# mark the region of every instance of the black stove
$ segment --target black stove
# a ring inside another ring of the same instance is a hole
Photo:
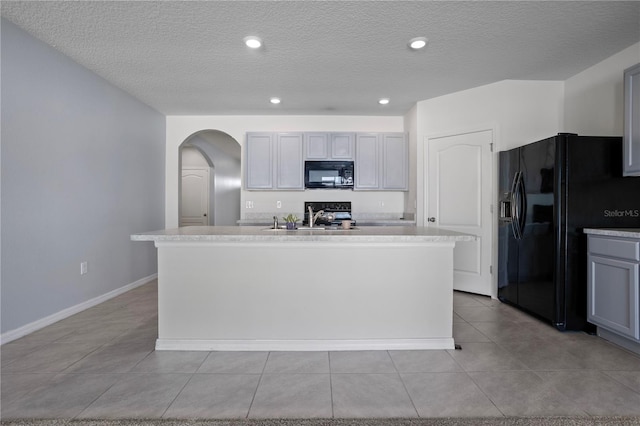
[[[351,210],[351,201],[340,201],[338,202],[305,202],[304,207],[304,211],[303,226],[308,226],[309,222],[309,207],[313,209],[314,214],[321,210],[326,214],[331,213],[334,219],[330,220],[322,216],[319,216],[314,225],[335,226],[341,226],[342,220],[352,220],[352,226],[355,226],[356,224],[352,217]]]

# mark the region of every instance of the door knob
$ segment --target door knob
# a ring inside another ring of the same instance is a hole
[[[205,217],[208,215],[205,213],[202,215]]]
[[[434,217],[429,217],[428,220],[430,222],[435,222],[436,220],[436,218]]]

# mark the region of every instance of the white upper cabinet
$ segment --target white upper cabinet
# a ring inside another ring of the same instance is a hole
[[[408,190],[408,141],[404,134],[382,134],[382,189],[389,190]]]
[[[305,155],[305,159],[313,161],[334,160],[338,161],[345,160],[353,160],[354,146],[354,133],[331,133],[304,133]]]
[[[354,190],[387,190],[404,191],[408,190],[408,139],[404,133],[360,133],[356,135],[355,180]]]
[[[246,180],[245,189],[250,190],[304,190],[303,169],[302,133],[247,133],[245,174]]]
[[[306,133],[298,132],[292,133],[249,132],[247,136],[245,150],[245,190],[304,190],[304,161],[354,161],[354,190],[400,191],[408,191],[408,139],[405,133],[348,133],[330,132]]]
[[[274,142],[275,134],[271,133],[247,133],[247,137],[245,149],[245,160],[246,158],[245,171],[246,181],[245,185],[246,189],[273,189],[274,159]]]
[[[304,189],[303,145],[302,141],[303,137],[302,133],[277,133],[277,139],[276,150],[277,154],[276,175],[276,183],[278,189],[300,190]]]
[[[305,155],[305,159],[312,160],[325,160],[329,158],[329,141],[327,133],[304,133]]]
[[[354,189],[361,190],[378,190],[380,186],[379,176],[380,172],[380,158],[379,133],[360,133],[356,135],[354,173],[355,174]]]
[[[625,122],[624,123],[624,157],[623,174],[626,176],[640,176],[640,63],[624,71]]]
[[[340,160],[353,160],[354,156],[354,133],[329,133],[331,153],[331,159]]]

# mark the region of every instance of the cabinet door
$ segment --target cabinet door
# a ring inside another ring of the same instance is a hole
[[[588,321],[607,329],[639,340],[639,295],[638,290],[639,272],[638,263],[620,260],[588,254]]]
[[[300,190],[304,189],[303,172],[303,142],[302,133],[279,133],[277,136],[277,150],[276,182],[278,189],[293,189]]]
[[[363,190],[375,190],[379,189],[379,169],[380,171],[378,133],[356,134],[355,154],[356,156],[354,165],[355,171],[355,176],[354,189]]]
[[[408,190],[408,141],[404,134],[382,134],[382,189],[389,190]]]
[[[350,133],[330,133],[331,159],[342,160],[353,160],[354,142],[354,134]]]
[[[625,106],[624,111],[625,115],[624,132],[624,165],[623,172],[625,176],[640,176],[640,64],[638,64],[624,71],[624,86]]]
[[[328,133],[304,133],[305,154],[305,158],[311,160],[327,160],[330,154],[329,149]]]
[[[246,181],[245,185],[247,190],[254,189],[273,189],[274,137],[273,133],[248,133],[246,143],[246,164],[245,169]]]

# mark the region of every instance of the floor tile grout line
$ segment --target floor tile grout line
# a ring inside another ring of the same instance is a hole
[[[16,374],[20,375],[29,374],[52,374],[52,377],[51,377],[32,389],[25,392],[20,398],[25,398],[42,388],[43,388],[48,384],[52,382],[55,378],[61,374],[60,372],[56,373],[50,372],[48,373],[8,373],[11,374]],[[1,411],[2,405],[0,402],[0,420],[2,420]],[[0,378],[1,380],[1,375]]]
[[[101,397],[123,379],[122,378],[121,376],[125,376],[129,373],[101,373],[104,374],[114,374],[118,376],[118,378],[109,386],[101,393],[88,404],[74,416],[73,415],[72,419],[76,419],[93,404]],[[80,374],[92,374],[90,373],[77,373]],[[69,373],[72,374],[74,373]]]
[[[476,387],[493,405],[502,415],[503,417],[507,417],[507,415],[500,409],[496,403],[482,388],[466,370],[465,373],[467,376],[472,382]]]
[[[445,350],[445,352],[460,370],[462,372],[464,372],[465,371],[462,365],[451,355],[450,350]],[[455,352],[457,350],[464,350],[463,346],[461,344],[461,349],[456,349],[452,350]]]
[[[640,397],[640,390],[637,390],[622,382],[608,374],[606,373],[609,371],[622,371],[620,370],[596,370],[598,371],[602,374],[614,381],[629,389],[634,393],[639,395]],[[624,371],[628,371],[626,370],[621,370]]]
[[[270,356],[271,355],[271,351],[270,350],[267,354],[267,359],[266,359],[259,377],[258,382],[255,389],[248,409],[245,418],[248,419],[255,400],[256,396],[264,375],[264,372]]]
[[[207,354],[203,359],[199,365],[198,365],[193,373],[194,374],[198,374],[200,368],[205,364],[206,360],[210,357],[213,352],[214,351],[207,351]],[[199,373],[200,374],[204,374],[203,373]]]
[[[151,356],[151,354],[155,353],[156,352],[155,347],[153,350],[149,352],[146,356],[142,358],[132,366],[128,372],[129,372],[133,373],[134,371],[133,370],[145,360]]]
[[[331,418],[335,418],[334,400],[333,393],[333,380],[331,366],[331,357],[330,355],[331,351],[327,351],[328,364],[329,372],[330,395],[331,405]]]
[[[163,418],[169,409],[178,398],[180,395],[191,381],[195,375],[195,373],[191,373],[189,378],[177,393],[175,396],[169,403],[165,409],[159,417],[159,418]]]
[[[492,342],[497,343],[489,336],[488,336],[485,334],[483,332],[473,325],[473,323],[469,322],[468,324],[470,325],[477,331],[488,339]]]
[[[538,373],[545,370],[532,370],[535,376],[539,378],[546,387],[560,394],[567,399],[577,406],[580,406],[579,401],[569,396],[562,392],[553,384],[548,381]],[[588,416],[593,416],[589,412],[585,410],[580,407],[580,410]],[[552,371],[555,372],[557,371]]]
[[[402,377],[402,375],[391,355],[390,351],[386,351],[393,365],[397,375],[408,397],[415,412],[417,418],[421,417],[418,411],[415,403],[407,387],[405,382]]]

